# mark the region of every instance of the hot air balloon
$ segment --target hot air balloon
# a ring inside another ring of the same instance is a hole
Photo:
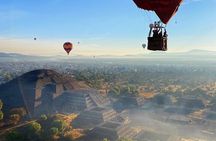
[[[155,50],[166,51],[167,49],[167,34],[164,24],[166,25],[175,14],[178,10],[179,7],[183,1],[184,0],[133,0],[137,7],[142,9],[144,10],[153,11],[156,13],[160,20],[159,22],[155,22],[152,24],[150,24],[150,30],[148,40],[148,49],[150,50],[157,51]],[[152,34],[153,32],[153,36]]]
[[[133,0],[138,7],[145,10],[150,10],[155,12],[163,23],[166,24],[168,23],[170,19],[174,16],[183,0]]]
[[[64,50],[67,52],[68,56],[70,52],[73,48],[73,44],[70,42],[65,42],[63,46]]]
[[[143,49],[147,48],[146,47],[146,44],[142,44]]]

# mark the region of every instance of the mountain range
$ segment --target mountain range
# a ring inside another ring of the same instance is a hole
[[[0,52],[0,62],[7,62],[14,61],[12,62],[21,61],[27,61],[25,60],[32,61],[61,61],[73,59],[88,59],[107,58],[140,58],[159,59],[164,59],[168,58],[179,59],[193,59],[197,60],[210,59],[210,60],[215,59],[216,55],[216,51],[200,50],[190,50],[192,51],[182,52],[152,52],[148,54],[138,54],[130,55],[118,56],[108,55],[90,56],[77,55],[67,56],[59,56],[61,55],[55,56],[36,56],[26,55],[14,53],[6,53]]]

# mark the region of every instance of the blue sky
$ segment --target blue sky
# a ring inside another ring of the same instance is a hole
[[[114,55],[137,54],[141,54],[145,51],[141,47],[141,43],[146,43],[146,39],[149,30],[148,25],[158,19],[154,13],[141,10],[136,7],[132,0],[18,0],[1,0],[0,11],[0,47],[2,52],[10,52],[39,55],[59,55],[63,54],[62,45],[65,41],[71,41],[75,43],[74,54],[91,55]],[[167,28],[169,35],[169,51],[185,51],[193,49],[199,49],[216,50],[216,43],[215,38],[216,28],[216,7],[215,9],[216,0],[185,0],[179,9],[178,13],[174,16],[167,26]],[[34,36],[38,38],[38,41],[33,41]],[[80,44],[76,44],[79,40]]]

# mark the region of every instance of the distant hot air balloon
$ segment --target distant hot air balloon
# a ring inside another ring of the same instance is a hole
[[[34,39],[35,40],[37,40],[36,36]]]
[[[142,44],[143,49],[147,48],[146,47],[146,44]]]
[[[73,44],[70,42],[65,42],[63,46],[64,50],[67,52],[68,56],[70,52],[73,48]]]

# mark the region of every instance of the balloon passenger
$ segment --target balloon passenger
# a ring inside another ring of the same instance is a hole
[[[150,28],[148,40],[148,50],[159,51],[166,51],[167,49],[167,35],[168,37],[165,27],[159,22],[155,22],[154,24],[150,24]]]
[[[155,22],[154,24],[150,24],[150,28],[149,37],[151,37],[151,30],[153,33],[153,37],[158,38],[162,37],[163,35],[163,29],[162,31],[163,27],[165,29],[162,25],[161,26],[159,22]]]
[[[156,29],[154,29],[153,32],[153,37],[159,37],[159,33],[157,32],[160,32]]]
[[[163,37],[168,37],[168,35],[166,29],[165,29]]]

